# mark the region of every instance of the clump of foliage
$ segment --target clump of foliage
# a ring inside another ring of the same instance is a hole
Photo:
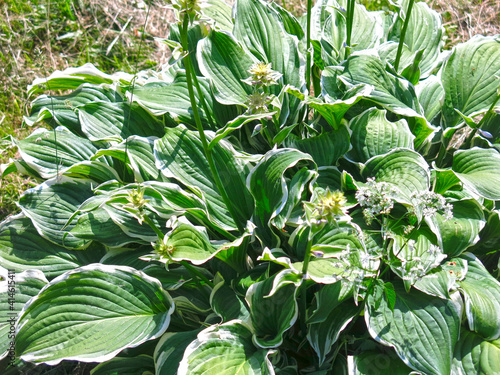
[[[41,95],[33,100],[28,125],[45,121],[53,130],[39,129],[24,140],[13,140],[21,157],[2,167],[2,173],[21,171],[41,181],[20,198],[21,213],[0,223],[0,265],[5,274],[0,297],[7,302],[9,270],[15,270],[16,356],[12,371],[34,364],[56,365],[62,361],[100,362],[91,374],[147,372],[161,374],[402,374],[496,374],[500,368],[500,284],[492,272],[498,265],[500,138],[499,113],[500,38],[479,35],[444,54],[443,33],[440,16],[423,2],[400,1],[392,12],[369,11],[354,1],[319,0],[300,20],[278,5],[257,0],[237,0],[232,9],[220,0],[198,1],[174,0],[172,5],[180,22],[165,42],[173,48],[172,61],[160,72],[106,75],[89,64],[36,80],[29,89],[31,95],[53,90],[70,90],[66,96]],[[8,326],[1,322],[1,353],[8,354]]]

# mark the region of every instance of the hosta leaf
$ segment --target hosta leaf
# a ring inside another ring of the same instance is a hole
[[[74,222],[66,226],[67,222],[83,201],[93,195],[90,184],[77,180],[73,180],[63,177],[49,180],[34,188],[27,190],[20,199],[19,204],[23,213],[32,220],[33,224],[41,236],[58,245],[72,249],[81,248],[87,245],[89,241],[81,240],[70,233],[71,229],[75,226]]]
[[[158,116],[167,113],[174,118],[181,122],[195,126],[195,123],[188,92],[185,72],[181,70],[177,72],[175,79],[172,83],[168,84],[163,83],[159,84],[152,84],[141,86],[135,86],[132,99],[153,115]],[[209,110],[213,108],[213,102],[208,80],[198,76],[198,81]],[[203,108],[200,104],[199,113],[203,124],[209,126],[207,115]],[[197,102],[200,103],[200,99],[197,90],[195,90],[195,97]],[[213,119],[213,112],[209,114]]]
[[[38,363],[56,364],[63,360],[75,360],[88,362],[109,360],[126,347],[134,347],[148,340],[161,336],[167,329],[174,306],[171,297],[162,289],[159,281],[148,276],[142,272],[129,267],[93,264],[66,273],[55,279],[42,289],[39,294],[26,305],[21,314],[16,341],[16,353],[23,360]]]
[[[43,120],[50,121],[53,127],[60,125],[65,127],[76,134],[82,134],[77,112],[76,109],[81,106],[91,102],[121,102],[122,98],[117,92],[109,88],[89,84],[85,83],[68,95],[60,96],[52,96],[42,95],[36,98],[31,104],[31,108],[30,117],[25,117],[26,122],[30,127]]]
[[[380,285],[376,285],[373,293],[368,296],[365,311],[365,319],[370,333],[375,340],[385,345],[394,347],[398,355],[409,367],[429,375],[446,375],[450,374],[453,350],[458,339],[460,328],[460,314],[452,301],[429,296],[413,289],[407,294],[400,285],[394,285],[397,296],[395,305],[393,310],[391,310]]]
[[[10,344],[15,341],[15,323],[19,314],[27,301],[38,293],[48,282],[43,273],[38,270],[27,270],[20,273],[13,272],[11,275],[7,273],[0,275],[6,280],[0,281],[0,302],[3,307],[0,311],[0,359],[6,356],[10,348]]]
[[[40,236],[29,218],[23,217],[14,217],[3,222],[0,226],[0,266],[7,269],[11,269],[18,273],[23,271],[36,269],[42,271],[49,279],[60,275],[65,272],[92,262],[91,257],[87,257],[86,252],[69,250],[53,243]]]
[[[325,166],[330,166],[336,164],[339,158],[340,158],[349,150],[349,129],[344,125],[340,125],[337,129],[330,132],[325,132],[319,135],[308,138],[300,138],[292,135],[284,142],[288,147],[295,148],[305,153],[311,155],[318,167]]]
[[[348,152],[348,157],[354,161],[363,163],[372,157],[387,153],[395,148],[401,147],[413,149],[413,143],[414,137],[409,128],[405,120],[401,120],[394,122],[387,120],[387,111],[373,108],[366,111],[352,119],[349,125],[352,132],[351,136],[352,150]]]
[[[316,309],[308,320],[308,327],[307,338],[313,348],[318,356],[320,365],[322,364],[341,333],[361,308],[353,304],[351,289],[345,287],[342,282],[338,282],[330,285],[325,285],[316,295]]]
[[[493,200],[500,200],[500,191],[498,187],[500,184],[500,176],[498,172],[500,169],[500,153],[493,149],[484,149],[476,147],[466,150],[459,150],[454,153],[452,169],[464,185],[467,190],[476,195]]]
[[[155,369],[153,357],[146,355],[140,355],[136,357],[117,357],[96,366],[90,373],[90,375],[116,375],[120,374],[127,375],[155,375]]]
[[[218,190],[203,151],[203,147],[197,133],[189,131],[181,125],[175,128],[168,129],[164,137],[155,141],[154,152],[157,166],[166,177],[176,179],[188,187],[196,194],[206,199],[209,211],[221,226],[227,229],[234,229],[235,223],[229,215],[228,210]],[[229,145],[221,141],[212,150],[213,159],[223,185],[237,215],[236,220],[245,223],[250,218],[253,207],[252,199],[245,185],[244,176],[244,169],[236,157],[235,152]]]
[[[261,0],[239,0],[235,6],[235,24],[233,32],[236,37],[244,42],[246,48],[256,56],[258,60],[272,64],[272,69],[281,73],[284,84],[288,84],[300,88],[304,83],[304,62],[299,52],[297,38],[288,34],[285,30],[283,24],[279,22],[272,8]],[[279,86],[276,91],[279,92]]]
[[[444,28],[442,24],[440,14],[429,7],[427,3],[423,2],[416,2],[412,9],[408,26],[405,36],[404,43],[408,46],[410,51],[414,53],[420,50],[424,50],[422,60],[419,65],[421,73],[421,78],[426,78],[438,64],[440,52],[444,44]],[[402,25],[400,21],[399,33]],[[406,3],[403,10],[406,12]],[[398,35],[395,39],[400,39]]]
[[[184,352],[188,345],[196,339],[200,330],[193,331],[189,331],[169,333],[164,334],[158,343],[155,349],[154,356],[155,367],[157,375],[177,375],[179,365],[184,355]]]
[[[452,202],[453,208],[453,218],[447,220],[442,214],[438,213],[425,219],[437,237],[438,243],[444,253],[450,257],[454,257],[459,255],[469,247],[473,245],[479,241],[479,233],[486,223],[481,205],[477,201],[471,199]]]
[[[255,59],[252,55],[245,51],[235,38],[230,34],[216,31],[212,31],[207,38],[200,41],[198,49],[198,58],[201,70],[204,75],[212,80],[214,85],[214,95],[220,103],[227,104],[235,104],[244,105],[248,95],[252,93],[252,88],[241,80],[248,78],[250,74],[248,71]]]
[[[500,368],[500,340],[490,341],[485,340],[480,336],[474,333],[464,330],[462,330],[460,339],[455,348],[455,354],[452,369],[452,374],[474,375],[478,374],[483,375],[492,375],[497,374]]]
[[[434,269],[429,272],[424,276],[416,281],[414,285],[415,288],[427,294],[445,299],[449,299],[451,295],[450,292],[455,291],[458,287],[458,281],[464,279],[467,273],[468,266],[466,260],[459,258],[450,258],[440,266]]]
[[[214,27],[221,30],[231,32],[233,28],[232,13],[232,9],[230,5],[225,2],[221,0],[207,0],[207,2],[210,6],[202,9],[203,14],[213,20]]]
[[[250,309],[250,315],[254,333],[253,340],[256,345],[262,348],[269,348],[278,347],[283,341],[283,336],[284,332],[291,328],[298,316],[298,308],[296,296],[300,282],[300,276],[288,280],[288,276],[297,276],[292,270],[283,270],[279,274],[260,282],[252,284],[248,290],[245,297]]]
[[[87,63],[79,67],[72,67],[68,68],[63,71],[56,71],[46,78],[38,78],[34,80],[32,84],[28,86],[29,96],[37,92],[48,90],[60,90],[75,89],[84,83],[100,84],[104,83],[109,84],[113,83],[115,77],[107,74],[99,70],[91,63]]]
[[[345,85],[348,89],[360,84],[370,85],[374,88],[366,98],[390,111],[399,115],[414,118],[415,124],[411,127],[412,133],[416,136],[415,145],[417,148],[433,130],[432,127],[423,116],[413,86],[407,81],[397,77],[387,72],[381,59],[370,52],[352,53],[344,64],[344,69],[342,73],[327,74],[322,79],[323,88],[330,96],[337,97],[338,93],[332,91],[331,87],[335,87],[337,84],[330,81],[338,81]]]
[[[165,243],[169,250],[168,258],[177,261],[187,260],[196,265],[200,265],[206,262],[216,254],[217,250],[209,241],[208,236],[192,225],[182,223],[166,235]]]
[[[256,348],[252,342],[252,334],[250,330],[238,321],[232,321],[219,326],[212,326],[199,333],[197,339],[192,342],[186,349],[178,370],[177,375],[227,375],[231,374],[266,375],[270,375],[274,374],[273,368],[268,358],[270,351]]]
[[[430,122],[432,122],[440,112],[444,102],[444,89],[440,79],[436,75],[431,75],[426,79],[420,82],[415,86],[415,90],[419,101],[423,109],[426,119]]]
[[[416,152],[409,149],[401,148],[397,148],[383,155],[375,156],[368,160],[362,171],[363,178],[373,177],[379,182],[384,181],[392,184],[398,187],[401,191],[406,199],[409,199],[412,193],[430,189],[430,171],[427,163],[421,155]]]
[[[64,171],[62,175],[72,179],[77,179],[90,180],[94,181],[98,183],[103,183],[112,180],[119,180],[120,178],[117,171],[114,168],[103,162],[93,160],[91,161],[84,161],[73,165]]]
[[[136,104],[131,106],[127,103],[92,102],[84,105],[78,108],[78,113],[82,131],[91,141],[121,141],[132,135],[144,136],[163,136],[163,124],[155,118],[151,116],[148,112]]]
[[[494,36],[487,36],[477,35],[466,42],[456,46],[442,70],[442,80],[445,93],[445,100],[443,108],[444,123],[445,127],[453,127],[462,121],[460,116],[455,110],[459,110],[462,114],[472,117],[489,109],[496,98],[499,85],[498,76],[500,76],[500,41]]]
[[[222,322],[227,322],[231,320],[236,319],[243,321],[249,321],[249,312],[244,302],[236,294],[233,289],[221,282],[213,290],[210,298],[210,302],[213,310],[216,314],[222,318]]]
[[[410,374],[412,370],[402,362],[400,358],[395,354],[393,350],[365,350],[354,356],[354,375],[383,375],[390,373],[393,375],[406,375]]]
[[[465,308],[470,329],[476,332],[488,340],[495,340],[500,338],[500,283],[495,279],[475,256],[469,253],[465,253],[462,257],[468,261],[468,271],[465,279],[459,282],[460,288],[465,298]]]
[[[257,232],[261,240],[267,245],[274,247],[272,244],[277,244],[279,240],[270,228],[271,220],[277,216],[285,207],[288,196],[288,188],[284,176],[285,171],[294,166],[300,161],[312,160],[311,156],[294,149],[285,149],[270,150],[254,168],[249,175],[247,179],[247,185],[255,200],[254,222],[257,226]]]
[[[50,131],[42,128],[34,132],[27,138],[18,142],[18,149],[22,159],[43,178],[47,179],[55,176],[69,167],[79,162],[89,160],[95,153],[97,149],[91,142],[86,139],[77,136],[61,127],[56,128],[58,129]]]
[[[159,172],[155,165],[154,150],[154,141],[158,138],[154,137],[147,137],[131,136],[122,142],[111,146],[106,149],[102,149],[97,152],[94,157],[95,158],[106,155],[127,163],[127,166],[131,168],[133,172],[135,180],[138,182],[157,180],[159,176]]]

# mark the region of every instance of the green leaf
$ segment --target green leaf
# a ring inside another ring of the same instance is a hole
[[[283,83],[300,88],[304,83],[304,71],[305,65],[302,57],[299,52],[298,41],[295,37],[287,33],[272,7],[260,0],[240,0],[235,5],[235,24],[233,32],[236,37],[243,42],[246,48],[261,61],[272,64],[272,69],[283,74]],[[276,87],[277,93],[280,91],[280,87]]]
[[[468,150],[459,150],[454,153],[452,169],[464,185],[467,190],[476,195],[493,200],[500,200],[500,191],[498,187],[500,184],[500,176],[498,172],[500,169],[500,153],[493,149],[485,149],[474,147]]]
[[[147,137],[131,136],[120,143],[112,145],[106,149],[101,149],[95,154],[94,158],[98,158],[102,156],[110,156],[128,164],[126,165],[132,169],[136,182],[140,182],[153,180],[157,180],[159,176],[159,172],[155,165],[154,148],[154,141],[158,138],[154,137]]]
[[[350,150],[347,156],[354,161],[363,163],[372,157],[387,153],[395,148],[401,147],[413,149],[413,143],[414,137],[409,128],[405,120],[401,120],[394,122],[387,120],[387,111],[371,108],[351,120],[349,126],[352,132],[351,136],[352,150]]]
[[[81,203],[86,199],[93,195],[90,185],[88,183],[63,177],[49,180],[34,188],[28,190],[20,197],[19,204],[23,213],[32,220],[33,224],[41,236],[58,245],[68,248],[75,249],[82,248],[89,244],[89,241],[79,239],[70,233],[71,229],[76,225],[74,223],[66,224]]]
[[[155,367],[157,375],[177,375],[179,365],[184,355],[185,350],[191,342],[195,340],[200,330],[193,331],[189,331],[169,333],[164,334],[158,343],[155,349],[154,356]]]
[[[38,92],[48,90],[65,90],[78,88],[80,85],[85,83],[100,84],[104,83],[109,84],[118,79],[99,70],[91,63],[87,63],[79,67],[74,67],[68,68],[63,71],[56,71],[46,78],[38,78],[34,80],[32,84],[28,86],[28,92],[30,96]],[[127,75],[123,73],[124,78],[132,79],[132,75]]]
[[[147,355],[140,355],[136,357],[117,357],[96,366],[90,373],[90,375],[155,375],[155,368],[153,358]]]
[[[384,284],[384,291],[385,297],[388,303],[389,308],[393,311],[395,306],[396,300],[396,295],[393,284],[389,282],[388,282]]]
[[[298,307],[296,299],[296,295],[300,284],[300,276],[291,270],[284,270],[276,275],[263,281],[252,284],[247,291],[245,298],[250,309],[250,315],[254,333],[253,338],[254,343],[259,347],[264,348],[272,348],[280,346],[283,341],[283,334],[292,327],[298,316]]]
[[[170,232],[166,234],[165,241],[164,241],[168,249],[169,249],[168,258],[177,261],[187,260],[196,265],[201,265],[216,255],[217,250],[210,242],[207,234],[201,231],[192,225],[181,223]]]
[[[468,270],[465,279],[459,282],[461,292],[463,293],[465,300],[465,309],[470,329],[476,332],[488,340],[495,340],[500,338],[500,283],[492,276],[475,255],[467,253],[462,256],[468,263]]]
[[[429,375],[446,375],[450,374],[453,350],[458,339],[460,328],[460,315],[453,301],[432,297],[412,289],[411,293],[406,293],[400,285],[394,285],[397,296],[394,311],[390,309],[389,302],[382,291],[376,292],[383,287],[376,284],[374,293],[369,294],[365,308],[365,319],[371,336],[377,341],[385,345],[394,347],[399,357],[411,368]]]
[[[429,295],[445,299],[448,299],[452,296],[450,292],[458,289],[458,281],[463,280],[467,273],[468,268],[466,260],[459,258],[451,258],[440,266],[430,271],[424,276],[416,281],[414,285],[415,288]]]
[[[195,127],[195,123],[188,92],[185,71],[179,70],[176,75],[175,80],[169,84],[163,83],[140,86],[135,86],[132,99],[154,116],[159,116],[167,113],[179,122],[185,123]],[[208,80],[202,77],[198,77],[198,81],[200,85],[203,97],[207,103],[208,109],[212,112],[213,108],[213,101]],[[209,126],[208,118],[200,104],[199,112],[203,126]],[[197,102],[200,103],[200,99],[197,90],[195,90],[195,97]],[[213,113],[208,114],[213,118]]]
[[[437,12],[429,7],[427,3],[423,2],[415,2],[411,12],[410,18],[405,36],[404,42],[412,53],[423,50],[423,58],[419,65],[421,73],[421,78],[427,78],[434,69],[440,62],[440,57],[441,50],[444,45],[445,32],[441,19],[441,15]],[[399,33],[403,22],[399,22],[398,34]],[[399,40],[399,34],[393,38]],[[403,10],[406,11],[406,3]]]
[[[54,177],[65,170],[72,165],[82,161],[90,160],[98,149],[88,140],[77,136],[68,131],[65,128],[59,127],[55,130],[50,131],[42,128],[37,130],[23,140],[17,142],[18,148],[21,158],[43,178],[48,179]]]
[[[3,221],[0,226],[0,266],[7,269],[11,269],[18,273],[29,270],[40,270],[50,279],[60,275],[65,272],[92,262],[92,259],[87,252],[69,250],[53,243],[40,236],[28,217],[15,216]]]
[[[499,86],[498,76],[500,76],[500,41],[494,36],[488,36],[476,35],[467,42],[456,45],[442,70],[442,80],[445,93],[445,99],[443,108],[444,126],[448,128],[456,125],[462,121],[460,116],[455,109],[467,116],[473,117],[488,110],[498,95],[497,90]]]
[[[451,202],[453,209],[453,217],[447,220],[442,214],[438,213],[425,219],[431,229],[437,235],[438,244],[445,254],[448,254],[449,257],[454,257],[459,255],[469,247],[480,241],[479,233],[486,223],[481,205],[474,199]]]
[[[188,130],[181,125],[175,128],[168,128],[165,137],[155,140],[154,152],[156,160],[156,165],[167,178],[178,180],[186,186],[202,199],[206,199],[209,212],[220,226],[226,229],[235,229],[235,225],[219,192],[204,154],[202,144],[197,133]],[[250,218],[253,207],[252,199],[245,185],[245,168],[235,155],[236,153],[230,145],[221,141],[212,149],[215,165],[227,194],[237,214],[236,220],[245,223]],[[208,133],[209,141],[212,137],[212,133]]]
[[[232,321],[218,326],[211,326],[199,333],[197,339],[192,342],[186,349],[178,370],[176,375],[215,375],[226,374],[267,375],[274,374],[273,368],[267,356],[272,353],[268,350],[257,349],[252,342],[252,333],[247,327],[237,321]]]
[[[82,135],[80,123],[76,109],[81,106],[93,102],[121,102],[122,98],[116,91],[109,88],[85,83],[68,95],[58,96],[52,96],[42,95],[36,98],[31,104],[30,116],[25,118],[25,121],[30,127],[44,120],[48,121],[53,127],[60,126],[64,126],[73,133]]]
[[[485,375],[492,375],[497,374],[500,367],[500,340],[490,341],[485,340],[477,334],[464,330],[462,330],[460,339],[455,348],[455,354],[452,369],[452,373],[467,375],[474,375],[478,374]]]
[[[413,370],[405,365],[397,355],[393,351],[386,350],[382,351],[368,350],[355,355],[354,356],[354,367],[356,375],[384,375],[389,373],[392,375],[408,375]]]
[[[225,2],[221,0],[207,0],[208,7],[202,9],[203,14],[208,17],[213,21],[214,28],[219,29],[223,31],[231,32],[233,28],[232,13],[232,9],[230,5]]]
[[[210,297],[210,301],[213,311],[222,318],[223,323],[236,319],[247,322],[249,319],[249,312],[247,307],[243,301],[236,294],[233,289],[221,282],[214,288]]]
[[[383,155],[375,156],[368,160],[365,166],[362,170],[362,175],[364,178],[373,177],[379,182],[387,182],[392,184],[399,188],[405,199],[409,199],[412,193],[430,189],[430,171],[426,161],[419,153],[405,148],[397,148]]]
[[[331,71],[322,77],[323,91],[336,98],[339,94],[331,88],[337,86],[337,84],[345,85],[347,90],[359,84],[371,85],[373,89],[370,94],[365,97],[370,100],[388,110],[398,115],[414,118],[414,123],[411,127],[412,133],[416,136],[415,143],[415,147],[419,147],[434,129],[423,116],[413,86],[407,81],[397,77],[387,72],[381,59],[373,53],[368,51],[361,53],[352,53],[344,63],[342,73],[335,73]]]
[[[426,118],[430,123],[436,118],[441,111],[444,101],[444,96],[445,94],[443,86],[440,79],[436,75],[431,75],[426,79],[418,83],[415,87],[416,94],[424,112]]]
[[[16,354],[24,361],[54,365],[63,360],[76,360],[84,362],[107,361],[126,347],[135,347],[146,341],[161,336],[167,329],[174,306],[171,297],[162,289],[159,281],[148,276],[142,272],[129,267],[93,264],[66,273],[55,279],[42,289],[39,294],[26,305],[19,320],[16,341]]]
[[[360,308],[353,303],[351,288],[346,288],[343,282],[340,281],[333,284],[325,285],[316,295],[316,309],[307,321],[308,325],[307,338],[313,348],[318,356],[320,365],[322,365],[330,351],[342,332],[346,327],[359,312]]]
[[[28,270],[18,273],[11,269],[12,273],[0,269],[7,272],[1,274],[4,280],[0,281],[0,302],[3,307],[0,311],[0,359],[4,358],[9,352],[11,343],[15,343],[15,324],[19,314],[27,301],[36,295],[48,282],[43,273],[38,270]]]
[[[160,121],[153,117],[145,110],[136,104],[131,106],[127,103],[92,102],[78,107],[78,113],[82,131],[86,135],[90,141],[121,141],[132,135],[145,136],[156,136],[160,137],[164,135],[163,125]]]
[[[247,179],[247,186],[253,196],[255,201],[254,222],[257,226],[256,230],[259,237],[265,244],[275,248],[272,244],[278,244],[279,240],[271,228],[271,220],[277,216],[285,207],[288,196],[288,188],[284,175],[285,171],[294,166],[300,161],[312,161],[311,156],[294,149],[283,148],[267,152],[257,165],[252,169]]]
[[[198,48],[198,59],[201,70],[205,77],[210,78],[214,85],[214,95],[220,103],[227,104],[235,104],[244,105],[248,95],[252,93],[252,87],[241,81],[249,77],[248,70],[256,60],[252,55],[247,52],[231,34],[215,31],[211,31],[207,38],[200,41]]]
[[[348,151],[350,138],[347,126],[343,125],[339,125],[338,129],[329,132],[325,132],[319,135],[306,138],[300,138],[291,134],[285,141],[286,146],[297,149],[312,156],[313,159],[318,166],[330,166],[336,164],[338,160]]]

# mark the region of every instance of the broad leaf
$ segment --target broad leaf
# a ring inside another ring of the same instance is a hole
[[[90,373],[90,375],[115,375],[119,374],[128,375],[135,375],[139,374],[144,375],[155,375],[155,368],[153,358],[147,355],[140,355],[136,357],[117,357],[97,365]]]
[[[55,130],[49,131],[42,128],[34,132],[28,137],[18,142],[18,147],[21,158],[43,178],[47,179],[54,177],[72,165],[82,161],[90,160],[98,149],[88,140],[77,136],[63,128],[60,127]]]
[[[154,356],[155,367],[157,375],[177,375],[180,362],[184,356],[184,352],[188,345],[196,339],[200,330],[193,331],[189,331],[169,333],[164,334],[158,343],[155,349]]]
[[[93,195],[90,184],[77,180],[73,180],[63,177],[62,179],[56,178],[45,182],[35,188],[27,190],[19,200],[19,204],[23,213],[32,220],[33,224],[41,236],[58,245],[73,249],[85,247],[89,242],[78,238],[70,233],[75,224],[73,223],[66,225],[68,221],[81,203],[86,199]]]
[[[381,286],[376,285],[373,292],[368,297],[365,309],[365,319],[371,336],[377,341],[385,345],[394,347],[398,355],[409,367],[429,375],[446,375],[450,374],[454,348],[459,336],[460,326],[460,314],[452,301],[432,297],[415,290],[407,294],[401,286],[395,284],[396,296],[396,301],[393,311],[390,308]]]
[[[500,368],[500,340],[490,341],[485,340],[477,334],[464,330],[462,330],[460,339],[455,348],[455,352],[452,369],[452,374],[474,375],[478,374],[485,375],[493,375],[497,373]]]
[[[464,185],[467,190],[476,195],[493,200],[500,200],[500,191],[498,187],[500,184],[500,176],[498,172],[500,169],[500,153],[493,149],[484,149],[476,147],[466,150],[459,150],[454,153],[452,169]]]
[[[9,351],[11,343],[15,343],[15,324],[19,314],[27,301],[36,295],[48,282],[43,273],[38,270],[28,270],[18,273],[15,272],[2,274],[4,280],[0,281],[0,302],[3,307],[0,311],[0,359],[6,356]]]
[[[300,161],[313,161],[310,156],[297,150],[287,148],[269,151],[254,168],[249,175],[247,179],[247,186],[255,200],[254,222],[257,226],[257,232],[261,240],[268,246],[276,247],[272,245],[280,242],[271,227],[271,220],[277,216],[285,207],[288,196],[288,188],[284,176],[285,171],[294,166]]]
[[[367,350],[359,353],[354,356],[354,375],[384,375],[389,373],[392,375],[407,375],[411,373],[412,369],[405,365],[397,355],[391,350],[378,351],[372,350]]]
[[[430,171],[426,161],[421,155],[416,152],[409,149],[401,148],[397,148],[383,155],[373,157],[367,161],[365,166],[362,170],[362,174],[364,178],[373,177],[379,182],[388,182],[398,187],[403,194],[405,199],[409,199],[412,193],[430,189]]]
[[[462,257],[468,261],[468,271],[465,279],[459,282],[460,288],[465,298],[465,309],[470,329],[476,332],[488,340],[495,340],[500,338],[500,283],[495,279],[475,256],[469,253],[465,253]]]
[[[256,59],[244,49],[232,35],[224,32],[212,31],[207,38],[200,41],[198,48],[198,59],[201,70],[205,77],[210,78],[214,85],[214,95],[220,103],[227,104],[236,104],[243,105],[246,101],[248,96],[252,91],[252,87],[241,81],[249,77],[248,71]]]
[[[445,127],[453,127],[462,121],[460,116],[455,109],[467,116],[473,117],[488,110],[498,95],[497,90],[499,86],[498,76],[500,76],[500,41],[494,36],[488,36],[476,35],[467,42],[457,45],[452,52],[442,71],[442,80],[445,93],[445,100],[443,110]]]
[[[430,123],[436,118],[441,111],[444,101],[444,89],[442,85],[441,81],[436,75],[431,75],[426,79],[422,81],[414,87],[419,101],[423,109],[426,118]]]
[[[71,271],[56,278],[41,290],[37,297],[31,300],[24,308],[18,323],[18,331],[16,339],[16,353],[23,360],[38,363],[57,364],[63,360],[75,360],[88,362],[109,360],[126,347],[133,347],[162,335],[167,329],[174,306],[171,297],[162,289],[159,281],[129,267],[94,264]]]
[[[245,321],[249,321],[249,311],[244,301],[239,298],[233,289],[221,282],[213,290],[210,298],[210,302],[213,310],[217,315],[221,317],[224,323],[234,319]]]
[[[40,236],[28,217],[14,217],[3,222],[0,226],[0,266],[9,269],[13,270],[18,273],[29,270],[40,270],[50,279],[60,275],[65,272],[92,262],[92,257],[86,252],[69,250],[53,243]]]
[[[387,120],[387,111],[372,108],[353,118],[350,122],[349,127],[352,132],[351,136],[352,150],[348,152],[348,157],[354,161],[363,163],[372,157],[387,153],[395,148],[401,147],[413,149],[413,143],[414,137],[409,128],[405,120],[401,120],[394,122]]]

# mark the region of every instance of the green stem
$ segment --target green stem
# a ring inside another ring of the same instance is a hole
[[[350,55],[351,49],[352,28],[354,16],[355,2],[355,0],[348,0],[347,8],[346,27],[346,37],[345,58],[346,58]]]
[[[311,84],[311,18],[312,0],[307,0],[307,14],[306,37],[306,50],[307,52],[306,57],[306,87],[309,93]]]
[[[306,251],[304,257],[304,261],[302,269],[302,274],[303,280],[300,286],[301,303],[299,306],[300,312],[301,318],[302,316],[301,323],[301,329],[304,334],[306,333],[306,320],[307,298],[307,292],[306,281],[307,271],[309,263],[311,256],[312,238],[308,240]]]
[[[160,241],[163,241],[164,237],[164,235],[160,230],[146,214],[144,214],[143,217],[143,221],[150,226],[158,237]]]
[[[231,202],[224,188],[214,162],[211,151],[209,150],[207,141],[201,121],[194,93],[192,79],[194,74],[192,68],[192,66],[189,55],[184,58],[186,73],[186,80],[193,114],[205,155],[218,190],[230,214],[237,226],[239,231],[242,233],[244,229],[233,209]],[[189,17],[185,14],[183,22],[183,26],[181,34],[181,41],[182,47],[186,52],[188,49],[188,40],[187,36],[189,21]]]
[[[409,23],[414,0],[409,0],[409,2],[405,17],[403,28],[401,32],[398,48],[394,65],[394,68],[397,73],[398,69],[402,53],[402,50],[406,33]]]

